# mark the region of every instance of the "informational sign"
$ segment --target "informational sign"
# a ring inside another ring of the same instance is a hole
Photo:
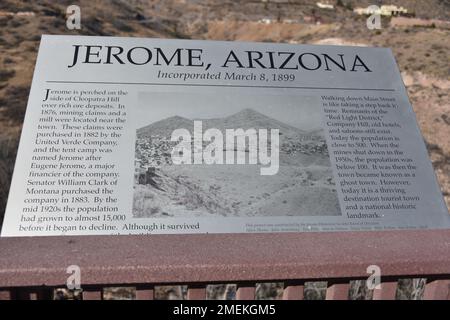
[[[450,219],[394,57],[389,49],[379,48],[151,39],[138,38],[65,36],[43,36],[38,56],[1,236],[123,234],[291,232],[449,228]]]

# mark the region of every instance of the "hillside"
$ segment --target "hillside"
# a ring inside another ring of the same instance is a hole
[[[293,43],[382,46],[391,48],[397,60],[439,181],[448,206],[450,206],[450,115],[450,67],[448,57],[450,50],[450,30],[430,23],[430,19],[450,21],[450,2],[446,0],[396,0],[388,1],[357,0],[328,1],[336,5],[334,10],[319,9],[316,5],[317,0],[270,0],[265,2],[256,0],[104,0],[85,0],[75,1],[82,9],[82,30],[68,30],[65,26],[65,9],[74,1],[64,0],[60,1],[44,0],[33,1],[1,0],[0,8],[0,225],[2,220],[30,85],[41,34],[102,35],[252,41]],[[419,26],[410,23],[396,24],[389,18],[382,18],[382,30],[367,30],[365,17],[353,15],[352,8],[380,3],[403,6],[427,24]],[[158,298],[174,297],[179,298],[186,294],[185,288],[160,287],[154,292]],[[305,298],[324,298],[326,283],[322,283],[322,289],[311,283],[305,283]],[[257,290],[257,295],[272,298],[280,297],[282,284],[269,290]],[[402,288],[398,293],[403,298],[414,297],[405,282],[401,282]],[[208,286],[208,292],[215,298],[223,286]],[[208,198],[199,197],[192,207],[207,203]],[[314,171],[310,171],[313,182],[322,178]],[[224,211],[234,207],[219,201]],[[184,186],[195,195],[197,186]],[[307,176],[297,175],[296,181],[302,182]],[[262,194],[259,199],[255,198],[251,205],[258,206],[257,200],[264,199]],[[305,164],[312,159],[307,155],[303,155]],[[322,202],[321,198],[310,198],[316,202]],[[358,292],[359,299],[366,294]],[[19,15],[22,11],[31,15]],[[267,200],[267,209],[272,203]],[[122,291],[128,288],[117,288]]]
[[[241,128],[246,129],[250,128],[265,129],[278,129],[282,135],[305,134],[306,132],[298,128],[289,125],[275,119],[269,117],[261,113],[249,108],[240,111],[234,114],[229,116],[222,119],[208,119],[203,122],[206,128],[216,128],[222,130],[229,128]]]
[[[192,131],[193,127],[193,123],[192,120],[178,116],[174,116],[150,124],[137,130],[137,138],[141,139],[144,138],[150,138],[154,136],[170,137],[171,133],[175,130],[180,128],[184,128],[188,129]]]
[[[325,165],[329,165],[328,152],[325,141],[323,130],[319,130],[305,131],[272,118],[252,109],[247,108],[228,116],[222,118],[206,119],[201,118],[203,132],[211,128],[221,130],[224,141],[223,151],[227,150],[225,146],[225,136],[226,129],[255,129],[259,140],[259,129],[267,129],[268,144],[269,148],[271,144],[270,137],[270,133],[272,129],[279,129],[279,139],[281,164],[290,164],[295,165],[296,160],[300,164],[309,164],[313,163]],[[177,129],[187,129],[191,134],[192,138],[194,134],[194,122],[199,119],[189,119],[178,116],[173,116],[160,120],[141,128],[137,129],[136,154],[136,159],[140,160],[140,167],[145,168],[150,166],[154,167],[158,167],[165,164],[172,164],[171,155],[173,147],[178,143],[171,141],[172,132]],[[203,142],[204,149],[210,142]],[[249,152],[247,144],[245,151]]]
[[[215,128],[220,130],[240,128],[245,129],[251,128],[262,129],[279,129],[281,134],[288,135],[296,134],[301,135],[309,134],[306,131],[299,129],[267,116],[252,109],[247,108],[242,110],[227,117],[210,119],[203,119],[199,118],[195,119],[189,119],[178,116],[173,116],[153,123],[137,130],[137,134],[138,138],[150,137],[153,135],[170,136],[175,129],[182,128],[186,128],[192,132],[193,128],[193,121],[202,121],[202,126],[204,130],[211,128]]]

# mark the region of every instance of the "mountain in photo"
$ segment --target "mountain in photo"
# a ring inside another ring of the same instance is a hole
[[[229,116],[221,118],[205,119],[189,119],[179,116],[173,116],[153,123],[137,130],[137,135],[138,139],[147,138],[157,136],[169,138],[175,129],[185,128],[193,133],[193,120],[201,120],[204,131],[210,128],[216,128],[223,132],[227,129],[236,129],[241,128],[246,130],[250,128],[259,129],[278,129],[281,136],[294,137],[304,140],[315,140],[323,137],[323,129],[309,131],[305,131],[272,118],[252,109],[247,108]]]
[[[305,131],[265,115],[252,109],[244,109],[227,117],[208,119],[201,119],[204,131],[210,128],[216,128],[223,132],[227,129],[265,129],[269,130],[278,129],[280,135],[279,170],[276,175],[265,176],[260,174],[261,163],[251,165],[245,164],[233,165],[173,164],[171,154],[176,142],[170,141],[172,132],[176,129],[185,128],[192,133],[194,120],[178,116],[169,117],[141,128],[137,130],[135,176],[133,203],[133,216],[137,218],[148,217],[241,217],[340,215],[340,210],[323,129]],[[209,143],[204,141],[203,147]]]
[[[174,116],[158,121],[144,127],[137,129],[137,135],[138,139],[149,138],[153,136],[170,137],[172,133],[175,129],[184,128],[189,130],[193,130],[193,121],[189,119],[183,117],[177,116]]]

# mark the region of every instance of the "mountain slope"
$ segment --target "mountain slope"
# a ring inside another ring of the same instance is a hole
[[[202,121],[202,127],[204,131],[210,128],[216,128],[223,132],[227,129],[239,129],[237,128],[247,129],[252,128],[257,129],[279,129],[281,135],[293,137],[310,137],[323,136],[322,130],[316,130],[308,132],[274,119],[252,109],[248,108],[223,118],[205,119],[194,119],[197,121]],[[178,116],[174,116],[160,120],[137,130],[137,134],[138,138],[144,138],[154,136],[170,137],[171,133],[176,129],[183,128],[187,129],[192,132],[193,128],[193,120]]]
[[[193,121],[183,117],[177,116],[173,116],[153,123],[137,130],[137,138],[149,138],[152,136],[170,137],[172,133],[175,129],[186,128],[192,132],[193,126]]]
[[[224,118],[216,119],[208,119],[203,122],[205,128],[230,129],[242,128],[245,129],[251,128],[260,129],[279,129],[281,133],[287,135],[298,134],[302,134],[306,133],[306,132],[277,120],[267,116],[250,108],[246,108],[234,114]]]

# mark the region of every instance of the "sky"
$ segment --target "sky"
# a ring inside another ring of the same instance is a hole
[[[153,91],[140,92],[138,98],[138,106],[133,110],[135,125],[139,128],[160,120],[173,116],[180,116],[190,119],[205,119],[226,117],[247,108],[250,108],[275,119],[303,130],[314,130],[322,127],[320,103],[318,97],[288,93],[284,90],[257,89],[225,88],[214,88],[214,90],[202,88],[189,88],[189,92],[184,88],[161,88]]]

